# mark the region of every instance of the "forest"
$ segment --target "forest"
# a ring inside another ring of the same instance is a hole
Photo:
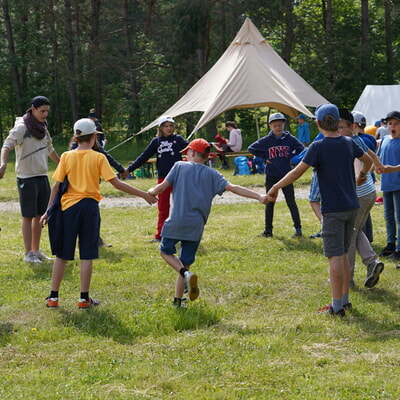
[[[245,20],[249,17],[269,43],[288,65],[329,101],[352,109],[366,84],[395,84],[399,83],[400,0],[166,0],[3,0],[0,15],[1,42],[0,51],[0,142],[4,140],[16,116],[23,115],[34,95],[45,95],[51,100],[51,113],[48,119],[50,132],[55,139],[70,138],[72,123],[79,118],[87,116],[89,109],[95,108],[110,141],[118,142],[131,137],[173,104],[208,71],[228,47]],[[237,119],[244,133],[254,130],[253,110],[232,110],[213,121],[201,131],[203,137],[210,138],[225,119]],[[190,133],[200,114],[190,113],[176,118],[178,132],[184,135]],[[155,134],[154,130],[134,138],[133,143],[146,140]]]

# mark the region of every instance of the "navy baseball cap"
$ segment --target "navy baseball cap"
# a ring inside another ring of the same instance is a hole
[[[33,98],[32,98],[31,102],[31,106],[35,108],[38,108],[44,105],[50,105],[50,102],[48,98],[44,96],[37,96]]]
[[[317,107],[315,111],[315,115],[314,117],[316,120],[323,121],[325,116],[328,115],[332,115],[338,122],[339,118],[339,111],[337,106],[333,104],[329,103],[328,104],[324,104]]]

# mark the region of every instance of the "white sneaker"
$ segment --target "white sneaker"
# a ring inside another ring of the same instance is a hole
[[[38,264],[43,262],[34,254],[32,250],[30,252],[24,256],[24,262],[25,262],[33,264]]]
[[[53,261],[53,259],[44,254],[40,249],[35,253],[33,253],[35,257],[39,259],[42,262],[49,261]]]
[[[196,299],[199,295],[199,289],[197,285],[197,275],[189,271],[186,271],[184,275],[185,275],[185,280],[186,286],[188,290],[189,298],[192,301]]]

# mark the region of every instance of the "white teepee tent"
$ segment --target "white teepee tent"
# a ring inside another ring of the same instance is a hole
[[[230,109],[239,108],[249,108],[265,106],[276,109],[294,118],[300,113],[313,116],[306,106],[315,107],[328,101],[317,92],[284,62],[282,58],[274,51],[248,17],[234,40],[217,62],[184,96],[162,114],[174,117],[188,112],[203,111],[202,115],[189,137],[215,117]],[[157,125],[157,118],[140,131],[139,134]]]

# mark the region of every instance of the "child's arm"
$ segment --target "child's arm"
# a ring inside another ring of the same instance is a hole
[[[165,190],[170,186],[170,183],[165,179],[164,181],[156,185],[155,187],[148,190],[148,193],[154,196],[156,196],[161,193]]]
[[[285,175],[280,181],[273,185],[271,189],[267,192],[268,201],[275,202],[277,198],[279,189],[287,186],[295,181],[301,177],[304,173],[310,166],[302,161],[296,166],[296,167]]]
[[[236,185],[230,183],[226,186],[225,190],[229,191],[243,197],[252,198],[257,200],[264,204],[267,204],[268,200],[266,194],[262,195],[256,192],[246,188],[242,186]]]
[[[49,209],[53,202],[56,195],[59,190],[59,188],[60,182],[56,181],[51,190],[50,196],[46,212],[42,215],[39,221],[40,226],[44,227],[47,224],[48,220],[47,210]]]
[[[378,168],[376,170],[379,174],[388,173],[396,172],[400,171],[400,164],[398,165],[393,166],[391,165],[382,165]]]
[[[157,198],[153,195],[149,193],[136,188],[121,181],[117,178],[115,177],[108,181],[110,183],[117,189],[126,193],[143,198],[144,200],[150,204],[153,204],[157,202]]]

